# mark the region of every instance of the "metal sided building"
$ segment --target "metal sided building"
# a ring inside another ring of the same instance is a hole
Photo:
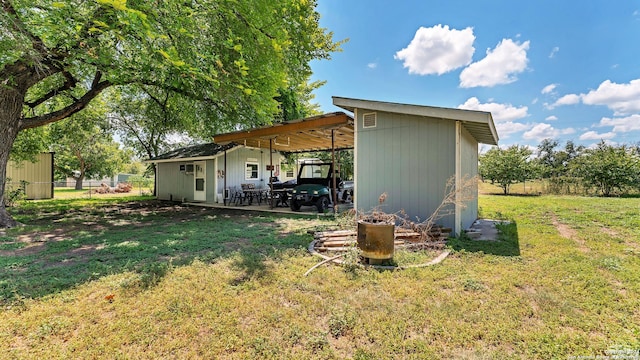
[[[8,180],[6,191],[22,186],[20,181],[26,181],[25,193],[27,199],[33,200],[40,199],[51,199],[54,195],[54,153],[51,152],[37,154],[35,162],[25,161],[18,163],[10,160],[8,163],[6,176]]]
[[[378,200],[382,193],[387,193],[387,198],[380,210],[390,213],[404,210],[411,220],[428,218],[443,200],[447,181],[452,178],[459,185],[464,178],[478,176],[478,143],[497,145],[498,139],[491,113],[486,112],[394,103],[337,97],[333,97],[333,104],[354,113],[355,130],[354,149],[355,209],[367,211],[379,205]],[[436,222],[442,226],[449,227],[457,234],[471,226],[478,216],[477,184],[473,184],[474,199],[466,202],[466,207],[456,205],[452,213]]]

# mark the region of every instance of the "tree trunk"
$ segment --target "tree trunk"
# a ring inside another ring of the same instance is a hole
[[[0,130],[0,168],[0,228],[8,228],[17,226],[18,224],[6,210],[4,202],[7,166],[11,149],[20,128],[22,105],[24,99],[25,93],[17,90],[5,85],[0,85]]]
[[[157,186],[158,182],[157,173],[157,165],[156,163],[152,163],[153,174],[154,184],[153,191],[153,195],[154,197],[157,196]]]
[[[75,178],[76,181],[75,186],[75,190],[83,190],[83,185],[84,175],[81,174],[78,178]]]

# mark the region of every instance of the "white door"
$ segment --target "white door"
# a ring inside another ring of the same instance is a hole
[[[195,161],[194,164],[194,201],[206,201],[206,188],[205,184],[206,176],[206,161]]]

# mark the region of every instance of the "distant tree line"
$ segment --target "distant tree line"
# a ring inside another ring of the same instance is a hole
[[[495,147],[480,156],[479,172],[483,180],[499,185],[505,194],[509,194],[511,185],[517,183],[538,179],[545,180],[547,193],[556,194],[578,194],[608,196],[626,195],[634,191],[640,191],[640,145],[611,145],[602,141],[592,148],[586,148],[567,141],[563,148],[557,140],[545,139],[538,146],[535,152],[526,146],[513,145],[505,149]]]

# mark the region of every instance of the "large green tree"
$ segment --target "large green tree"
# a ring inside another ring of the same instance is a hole
[[[63,120],[49,125],[49,140],[52,149],[55,153],[55,170],[57,178],[72,178],[76,180],[75,189],[81,190],[85,179],[101,178],[113,176],[123,168],[125,163],[129,162],[131,158],[130,153],[120,149],[120,145],[114,140],[106,118],[106,107],[102,102],[94,100],[86,109]]]
[[[488,151],[480,156],[479,163],[479,171],[483,180],[490,180],[497,183],[502,187],[504,194],[508,194],[510,190],[510,186],[514,183],[525,181],[536,177],[536,167],[530,159],[532,151],[524,146],[513,145],[504,150],[498,147],[492,148]]]
[[[117,134],[124,145],[133,150],[136,156],[141,159],[148,159],[172,150],[180,146],[186,145],[182,141],[194,128],[194,117],[198,116],[198,111],[194,110],[196,103],[181,95],[161,89],[144,86],[128,86],[111,92],[110,97],[111,108],[109,118],[113,131]],[[153,163],[148,170],[155,174],[155,167]]]
[[[560,143],[556,140],[550,139],[545,139],[537,146],[537,161],[540,166],[540,170],[542,178],[551,178],[565,176],[569,171],[569,164],[584,151],[584,146],[575,144],[570,140],[566,142],[564,149],[556,150]]]
[[[615,146],[607,144],[602,140],[595,148],[585,150],[583,155],[575,159],[573,166],[573,173],[577,176],[581,178],[585,186],[597,189],[598,193],[604,196],[611,196],[617,193],[620,194],[627,192],[630,188],[636,188],[640,187],[640,156],[634,147],[630,147],[625,145]]]
[[[64,119],[82,110],[94,98],[106,89],[115,85],[137,84],[156,87],[196,99],[207,104],[208,123],[221,121],[247,123],[265,121],[278,111],[276,98],[279,89],[302,81],[310,74],[309,61],[326,57],[339,46],[332,39],[332,34],[319,27],[319,17],[313,0],[204,0],[188,2],[180,0],[71,0],[56,2],[44,0],[0,0],[0,129],[0,198],[4,195],[7,161],[18,132]],[[0,204],[0,227],[9,227],[17,224]]]

